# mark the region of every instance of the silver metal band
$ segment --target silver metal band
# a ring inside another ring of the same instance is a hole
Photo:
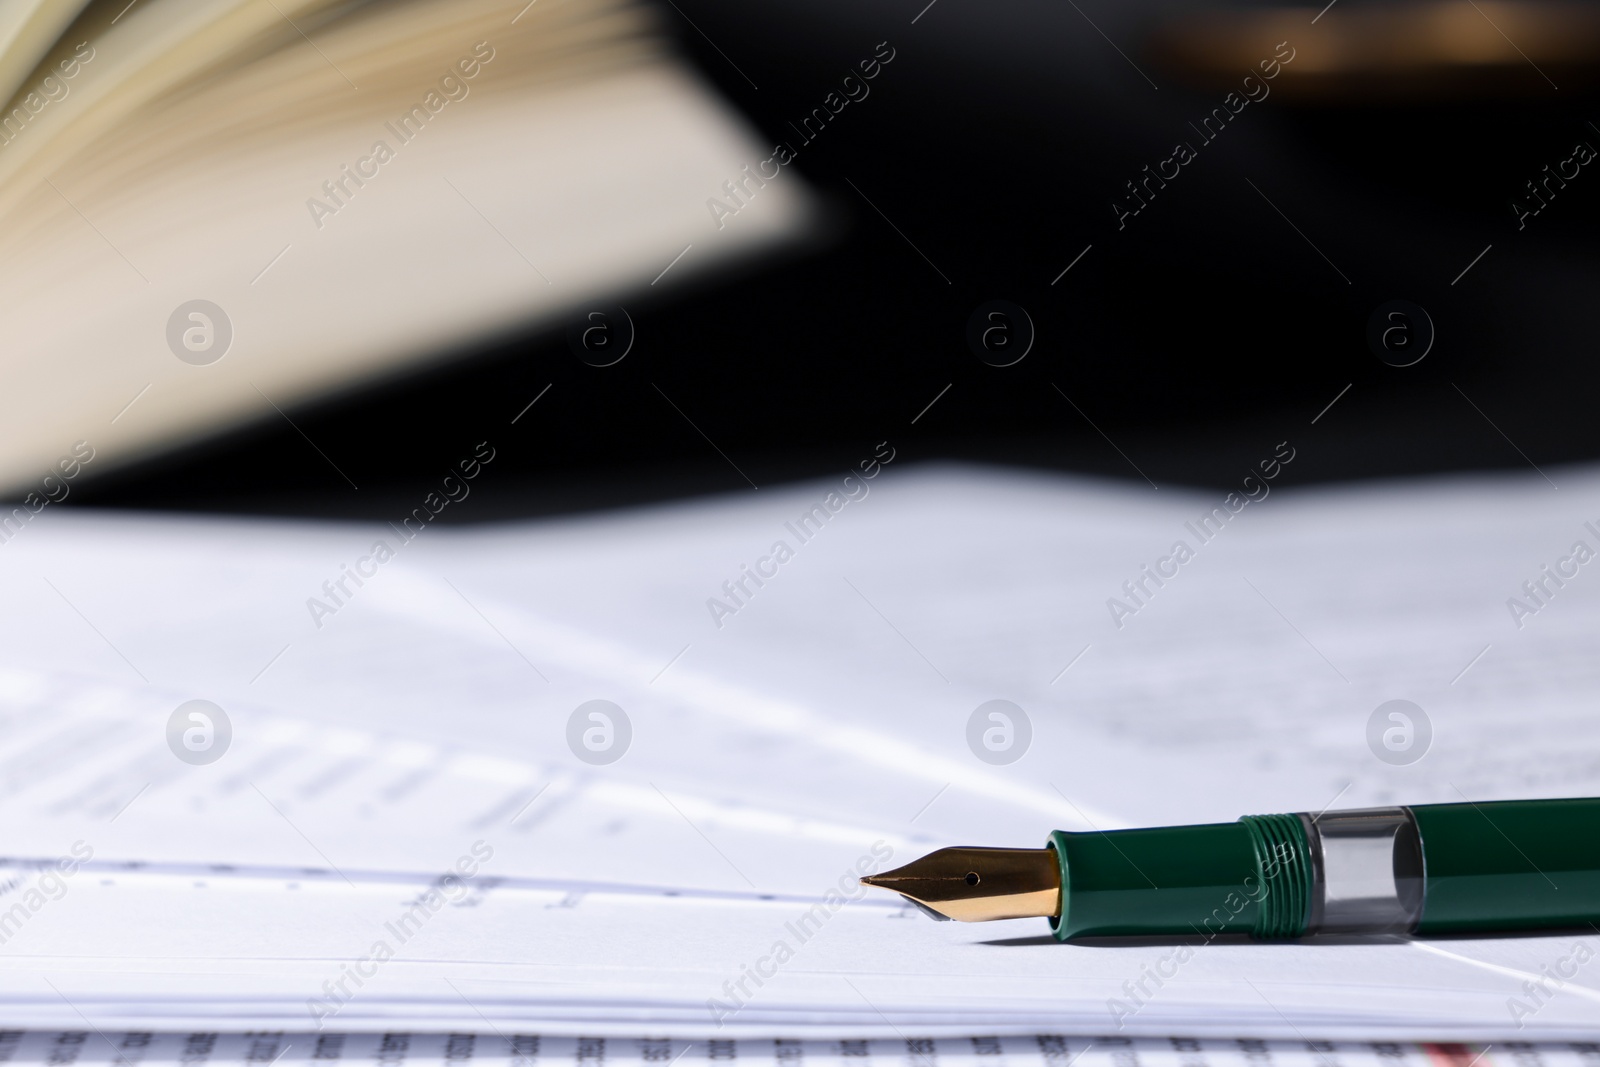
[[[1423,872],[1420,839],[1410,810],[1397,807],[1328,812],[1316,816],[1300,813],[1313,858],[1315,887],[1307,933],[1407,933],[1414,929],[1423,909]]]

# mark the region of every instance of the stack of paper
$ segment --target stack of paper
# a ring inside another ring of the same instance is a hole
[[[1040,846],[1049,830],[1231,820],[1244,813],[1600,793],[1594,633],[1600,585],[1580,570],[1529,614],[1507,605],[1579,540],[1600,546],[1580,508],[1596,472],[1471,479],[1297,492],[1280,488],[1234,511],[1217,495],[958,468],[908,468],[903,461],[869,481],[819,483],[620,514],[478,528],[179,519],[48,510],[0,542],[0,800],[9,870],[0,881],[0,1024],[137,1029],[383,1030],[622,1035],[696,1042],[736,1036],[806,1040],[1061,1032],[1299,1039],[1575,1040],[1600,1035],[1600,936],[1593,931],[1506,939],[1054,944],[1043,921],[937,925],[853,879],[950,843]],[[975,710],[998,698],[1023,709],[1019,759],[995,764],[967,741]],[[1410,763],[1368,745],[1373,711],[1390,699],[1413,700],[1428,721]],[[1160,585],[1141,577],[1183,541],[1190,555]]]

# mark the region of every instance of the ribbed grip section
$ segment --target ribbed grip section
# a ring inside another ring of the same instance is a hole
[[[1303,826],[1295,814],[1243,816],[1239,821],[1248,831],[1255,853],[1256,874],[1261,887],[1256,890],[1260,901],[1253,936],[1266,939],[1299,937],[1306,931],[1314,889],[1314,871]]]

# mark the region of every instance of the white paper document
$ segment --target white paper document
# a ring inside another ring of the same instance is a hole
[[[1299,1062],[1308,1041],[1580,1041],[1600,1037],[1600,930],[1505,938],[1054,943],[1043,920],[940,924],[854,880],[948,844],[1042,845],[1049,831],[1231,820],[1248,813],[1600,793],[1600,668],[1592,656],[1600,583],[1585,571],[1526,590],[1581,541],[1600,549],[1583,508],[1600,472],[1486,477],[1268,493],[1233,511],[1219,494],[900,462],[871,481],[823,482],[614,514],[473,528],[196,519],[48,510],[0,544],[0,1020],[0,1025],[114,1030],[474,1032],[545,1037],[669,1042],[796,1041],[794,1057],[842,1057],[837,1041],[875,1041],[873,1055],[909,1064],[906,1039],[940,1040],[925,1056],[1041,1056],[1032,1034],[1112,1035],[1088,1054],[1141,1056],[1215,1065],[1229,1039],[1289,1041],[1275,1054]],[[989,700],[1013,701],[1026,720],[1005,725],[1016,760],[983,759],[973,713]],[[1399,753],[1371,734],[1375,709],[1399,698],[1420,708]],[[1381,1054],[1353,1044],[1311,1058],[1346,1067]],[[199,729],[216,759],[184,758],[184,731]],[[1393,1055],[1460,1067],[1444,1053],[1398,1045]],[[1145,1040],[1175,1034],[1206,1040],[1205,1054]],[[176,715],[193,700],[221,710],[221,723]],[[991,1054],[959,1044],[978,1033],[1011,1043]]]

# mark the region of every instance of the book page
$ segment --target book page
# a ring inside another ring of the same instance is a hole
[[[814,214],[798,175],[776,171],[732,223],[718,219],[706,206],[723,184],[774,155],[736,115],[659,43],[647,15],[623,3],[529,5],[508,0],[382,3],[318,23],[327,0],[276,6],[267,0],[165,0],[141,4],[84,46],[74,77],[0,156],[0,280],[15,310],[0,371],[0,414],[11,429],[0,449],[0,483],[18,491],[78,441],[91,443],[103,470],[200,435],[231,431],[321,395],[467,353],[505,335],[646,291],[655,293],[796,237]],[[304,38],[287,17],[305,18]]]

